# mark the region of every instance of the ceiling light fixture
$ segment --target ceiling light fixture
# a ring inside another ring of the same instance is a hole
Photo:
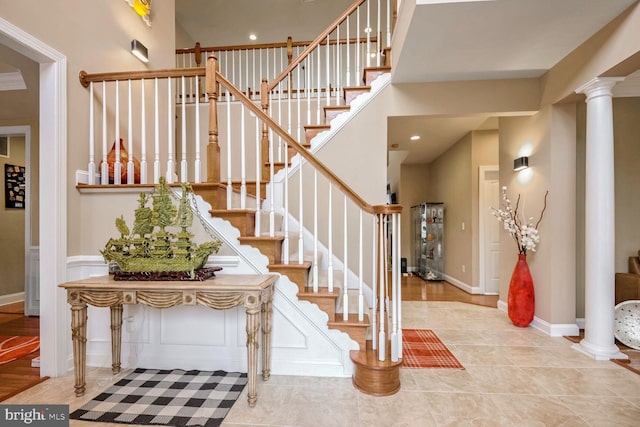
[[[134,38],[131,42],[131,53],[135,56],[141,61],[145,63],[149,63],[148,54],[148,50],[142,43],[135,39]]]
[[[257,40],[257,36],[254,34],[250,34],[249,37],[249,39],[253,41]]]
[[[410,137],[411,142],[412,141],[416,141],[420,139],[421,137],[418,135],[414,135]]]

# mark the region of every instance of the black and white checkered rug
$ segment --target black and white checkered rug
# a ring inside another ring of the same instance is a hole
[[[210,427],[219,426],[247,383],[247,373],[228,373],[224,371],[195,371],[139,369],[135,370],[84,405],[79,409],[70,414],[70,418],[87,421],[132,424],[180,426],[197,426]]]

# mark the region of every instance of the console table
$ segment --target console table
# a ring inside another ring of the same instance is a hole
[[[67,300],[71,307],[71,327],[73,346],[76,396],[82,396],[85,391],[87,304],[98,307],[109,307],[111,315],[112,365],[113,374],[121,371],[121,345],[123,304],[142,304],[156,308],[167,308],[179,305],[202,305],[213,309],[224,310],[243,305],[246,310],[247,352],[248,365],[248,405],[255,406],[257,398],[256,382],[258,365],[258,329],[262,327],[263,380],[268,380],[270,373],[270,365],[272,314],[272,304],[276,275],[219,275],[213,279],[202,281],[115,281],[112,276],[104,276],[69,282],[58,285],[67,290]]]

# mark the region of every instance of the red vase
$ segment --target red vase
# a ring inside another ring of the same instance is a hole
[[[508,315],[515,326],[522,327],[527,327],[533,319],[535,310],[535,298],[533,281],[526,259],[526,254],[519,254],[518,259],[511,278],[508,294]]]

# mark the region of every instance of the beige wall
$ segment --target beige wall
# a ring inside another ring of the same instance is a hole
[[[472,256],[471,260],[472,280],[469,284],[475,287],[479,285],[480,280],[479,273],[479,253],[481,243],[479,237],[479,166],[497,166],[499,161],[499,138],[497,130],[487,130],[485,131],[476,131],[472,132],[472,144],[471,161],[472,165],[471,174],[471,196],[472,198],[470,230],[472,238]]]
[[[536,299],[536,316],[552,324],[575,324],[576,313],[575,288],[575,243],[576,239],[575,208],[576,199],[575,184],[575,104],[566,104],[545,108],[530,117],[500,118],[500,184],[506,186],[514,204],[520,193],[520,210],[526,218],[533,217],[534,226],[543,208],[545,191],[550,191],[543,219],[539,227],[540,243],[535,253],[529,253],[527,258],[534,280]],[[510,236],[503,230],[501,236],[500,300],[506,301],[510,277],[516,261],[517,251]],[[529,169],[519,172],[513,172],[513,158],[529,154]]]
[[[408,266],[417,266],[413,254],[413,237],[411,217],[408,207],[423,202],[445,202],[444,236],[445,274],[471,286],[478,286],[479,252],[478,205],[478,173],[480,165],[498,165],[498,133],[495,129],[485,131],[475,131],[468,134],[442,155],[428,165],[401,165],[401,180],[399,188],[400,202],[405,208],[406,214],[403,218],[402,256],[408,258]],[[462,231],[462,222],[466,224]]]
[[[25,209],[6,208],[5,174],[5,164],[25,166],[25,139],[21,136],[9,137],[10,158],[0,157],[0,168],[3,178],[0,182],[2,183],[2,200],[0,208],[0,269],[2,276],[0,283],[0,296],[24,291],[25,267]]]
[[[424,202],[428,201],[428,195],[431,187],[429,166],[420,164],[416,165],[410,164],[401,166],[400,179],[398,190],[398,201],[403,207],[402,223],[401,256],[407,259],[407,263],[408,267],[418,268],[418,263],[414,255],[414,232],[412,218],[411,207]]]
[[[428,202],[443,202],[445,207],[444,220],[444,270],[445,274],[467,284],[471,283],[472,273],[472,239],[471,234],[472,196],[471,181],[472,169],[471,165],[472,135],[469,133],[430,165],[431,172],[429,197]],[[461,229],[461,223],[465,223],[465,231]],[[461,270],[464,264],[465,272]]]
[[[83,7],[80,13],[71,13],[79,8],[78,2],[70,0],[56,0],[44,2],[35,0],[14,1],[0,0],[0,8],[3,18],[67,56],[67,68],[68,138],[67,142],[68,206],[68,255],[95,254],[98,248],[87,251],[83,250],[83,238],[78,231],[87,219],[82,217],[80,207],[81,197],[75,188],[75,170],[87,168],[88,150],[87,141],[89,133],[87,116],[88,102],[88,90],[81,86],[77,78],[79,71],[96,72],[170,68],[174,66],[175,34],[175,13],[173,0],[154,2],[152,10],[152,27],[148,27],[133,11],[127,3],[122,1],[102,1],[92,2],[90,7]],[[146,66],[129,53],[130,44],[135,37],[149,49],[150,62]]]

